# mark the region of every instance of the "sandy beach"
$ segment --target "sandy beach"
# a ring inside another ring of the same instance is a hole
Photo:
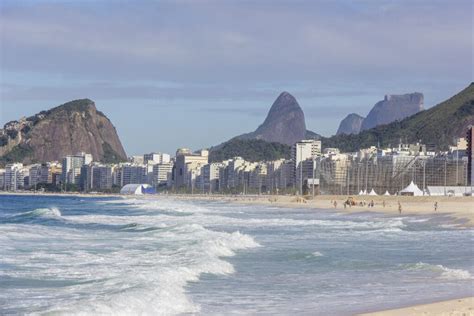
[[[453,217],[454,224],[458,224],[459,226],[470,227],[474,227],[474,197],[447,197],[443,196],[439,197],[423,196],[419,197],[405,196],[353,196],[357,205],[344,207],[344,202],[349,196],[340,196],[324,195],[316,196],[314,200],[311,197],[303,198],[295,196],[271,196],[267,195],[253,196],[202,195],[173,195],[181,199],[203,199],[229,201],[229,202],[251,204],[266,204],[274,206],[290,208],[299,207],[321,209],[334,209],[335,211],[351,213],[358,212],[378,212],[390,215],[399,216],[399,202],[402,209],[401,215],[426,215],[441,214]],[[370,208],[369,204],[373,200],[374,206]],[[435,203],[437,203],[437,208],[435,211]]]
[[[474,297],[467,298],[463,298],[445,301],[429,304],[417,305],[404,308],[382,311],[371,313],[362,314],[359,316],[416,316],[420,315],[441,316],[470,316],[474,315]]]

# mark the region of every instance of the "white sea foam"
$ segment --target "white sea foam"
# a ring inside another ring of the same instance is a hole
[[[422,270],[431,271],[439,274],[439,279],[454,280],[468,280],[473,278],[469,271],[460,269],[454,269],[446,267],[442,265],[429,264],[427,263],[419,262],[415,264],[407,265],[406,266],[408,270]]]
[[[18,219],[25,218],[48,217],[61,217],[62,215],[59,209],[55,207],[50,207],[52,208],[39,208],[32,211],[30,211],[16,215],[12,218]]]
[[[324,254],[318,251],[316,251],[311,254],[315,257],[320,257],[324,256]]]

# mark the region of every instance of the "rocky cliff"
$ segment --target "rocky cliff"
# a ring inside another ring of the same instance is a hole
[[[337,131],[336,135],[345,134],[356,134],[360,132],[362,124],[364,117],[361,116],[355,113],[350,113],[352,114],[347,115],[341,122]]]
[[[97,110],[94,102],[88,99],[82,99],[69,102],[47,111],[43,111],[33,116],[16,121],[8,122],[0,132],[0,152],[1,162],[6,163],[16,161],[27,163],[59,160],[65,156],[82,152],[91,153],[95,161],[113,162],[126,160],[126,155],[115,128],[107,117],[101,112]]]
[[[334,136],[327,138],[322,138],[323,147],[335,147],[339,148],[344,152],[353,152],[363,148],[379,145],[382,147],[389,146],[396,146],[402,140],[407,143],[421,142],[439,150],[447,150],[450,145],[454,145],[454,140],[459,137],[465,137],[468,126],[474,125],[474,82],[451,98],[427,110],[423,110],[404,119],[384,125],[380,125],[370,129],[362,131],[358,134],[347,135],[343,134]]]
[[[274,160],[282,158],[288,158],[291,146],[296,142],[303,139],[320,139],[320,135],[306,129],[304,114],[296,99],[289,92],[282,92],[274,102],[271,107],[265,120],[255,131],[237,136],[226,142],[220,144],[211,148],[210,159],[213,161],[219,161],[239,156],[251,161],[262,160]]]
[[[401,95],[386,95],[384,100],[377,102],[362,123],[361,130],[366,130],[381,125],[390,123],[395,121],[399,121],[423,110],[423,102],[424,98],[422,93],[415,92]]]
[[[295,142],[305,138],[306,134],[306,128],[304,114],[296,99],[289,92],[282,92],[274,102],[270,109],[266,118],[262,124],[253,132],[241,135],[236,137],[238,139],[254,139],[263,140],[269,142],[275,142],[290,145],[294,144]]]

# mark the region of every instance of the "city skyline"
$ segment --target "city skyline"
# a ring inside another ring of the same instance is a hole
[[[114,122],[128,155],[153,151],[174,152],[176,145],[197,149],[219,144],[234,136],[254,130],[263,120],[273,102],[281,91],[286,90],[294,95],[305,113],[308,129],[326,136],[334,134],[341,119],[352,111],[365,116],[370,108],[386,94],[421,92],[425,94],[425,108],[429,108],[450,97],[472,81],[472,7],[470,1],[456,1],[456,5],[440,1],[395,2],[389,1],[376,2],[364,1],[357,5],[341,2],[290,2],[286,1],[253,3],[219,2],[121,2],[121,6],[107,1],[74,3],[62,1],[3,1],[0,7],[1,23],[1,60],[0,123],[18,119],[78,98],[90,98]],[[147,134],[155,137],[136,137]]]

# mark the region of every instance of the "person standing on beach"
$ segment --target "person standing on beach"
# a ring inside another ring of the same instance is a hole
[[[398,202],[398,207],[399,213],[400,215],[402,211],[402,207],[400,202]]]
[[[438,208],[438,204],[437,200],[434,204],[434,211],[436,212]]]
[[[337,201],[335,199],[334,204],[334,208],[337,208]]]

